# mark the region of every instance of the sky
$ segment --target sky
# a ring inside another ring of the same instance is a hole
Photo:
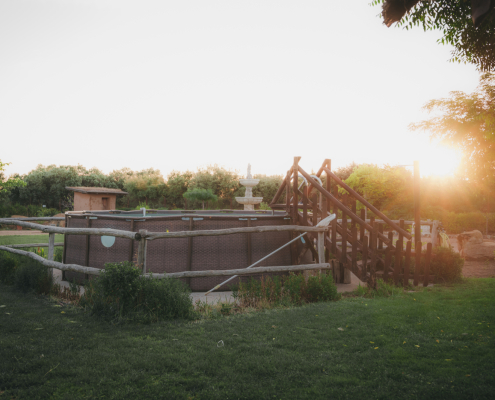
[[[448,62],[452,48],[436,43],[441,33],[385,27],[379,17],[380,7],[369,5],[370,0],[353,1],[231,0],[158,0],[1,0],[0,5],[0,161],[12,163],[6,169],[6,174],[27,173],[38,165],[82,165],[88,168],[96,167],[106,173],[126,167],[136,170],[155,167],[165,176],[173,170],[183,171],[214,164],[244,173],[251,162],[253,174],[284,174],[292,164],[294,156],[301,156],[300,165],[307,170],[317,170],[325,158],[330,158],[334,169],[352,162],[409,165],[419,159],[423,176],[438,171],[445,173],[454,161],[448,151],[429,141],[427,133],[411,132],[408,125],[428,118],[422,107],[427,101],[448,96],[449,91],[473,92],[480,77],[474,66]]]

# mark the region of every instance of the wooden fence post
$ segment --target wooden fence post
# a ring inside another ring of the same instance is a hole
[[[362,241],[362,257],[361,272],[359,277],[362,281],[366,281],[367,272],[368,254],[369,243],[368,236],[364,235]]]
[[[409,275],[411,256],[411,247],[412,243],[409,239],[406,244],[405,264],[404,265],[403,286],[404,287],[410,286],[409,285]]]
[[[66,257],[67,247],[68,235],[64,233],[64,241],[63,258],[62,262],[65,263],[66,263]],[[65,219],[64,227],[67,228],[68,228],[68,215],[66,214],[64,215]],[[66,281],[65,271],[62,271],[62,276],[61,280],[64,281]]]
[[[414,278],[413,285],[418,287],[419,283],[419,275],[421,263],[422,248],[422,244],[421,240],[416,242],[415,251],[415,265]]]
[[[48,257],[49,262],[50,261],[54,261],[54,256],[55,238],[55,234],[50,232],[49,237]],[[48,270],[48,274],[53,278],[53,268],[49,268]]]
[[[370,277],[369,281],[372,288],[376,289],[376,278],[377,256],[377,242],[378,234],[377,223],[373,221],[373,229],[370,234],[371,236],[370,250],[371,254]]]
[[[308,200],[308,188],[306,184],[303,188],[303,194],[302,198],[303,204],[303,219],[302,224],[303,226],[307,226],[308,224],[307,218]]]
[[[421,241],[421,229],[420,206],[420,176],[419,161],[414,161],[414,174],[413,178],[414,182],[414,218],[415,222],[414,243]]]
[[[89,266],[89,262],[90,242],[90,235],[86,235],[85,238],[85,266]],[[91,228],[92,226],[92,219],[91,221],[90,217],[86,217],[87,219],[87,228]],[[89,280],[89,274],[85,274],[84,277],[85,280]]]
[[[389,277],[388,275],[391,262],[392,252],[393,235],[393,234],[392,230],[388,233],[388,237],[389,239],[391,244],[387,246],[386,250],[385,251],[385,260],[383,276],[384,281],[388,281]]]
[[[318,249],[318,263],[325,263],[325,232],[318,232],[318,241],[317,245]],[[317,271],[321,274],[321,269]]]
[[[439,221],[435,220],[434,219],[433,224],[431,230],[431,243],[433,248],[437,246],[438,244],[438,229]]]
[[[294,157],[293,172],[293,194],[292,201],[293,199],[292,206],[292,224],[294,225],[298,225],[298,205],[299,201],[298,184],[298,164],[300,157]]]
[[[140,230],[139,232],[142,236],[142,237],[139,242],[138,249],[138,257],[137,261],[138,265],[142,268],[142,274],[146,274],[146,259],[147,241],[145,237],[147,233],[147,230]]]
[[[133,260],[134,244],[134,240],[131,239],[130,241],[129,252],[129,261],[132,262]],[[131,219],[130,226],[130,231],[134,231],[134,219]]]
[[[427,249],[426,253],[425,260],[424,276],[423,285],[424,287],[428,286],[429,282],[429,274],[431,258],[432,246],[431,242],[427,244]]]
[[[286,190],[286,211],[289,216],[290,216],[290,176],[289,172],[290,172],[289,170],[286,176],[286,186],[285,184]]]

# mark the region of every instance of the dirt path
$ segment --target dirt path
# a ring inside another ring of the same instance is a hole
[[[495,260],[477,261],[468,261],[466,260],[464,264],[463,271],[463,276],[467,278],[469,277],[482,278],[486,278],[491,277],[495,278]]]

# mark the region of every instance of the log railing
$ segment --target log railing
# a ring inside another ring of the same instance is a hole
[[[0,246],[0,250],[29,257],[50,268],[54,268],[63,271],[70,271],[82,273],[89,275],[99,275],[102,269],[72,264],[66,264],[54,261],[54,247],[63,245],[63,243],[55,243],[54,238],[56,234],[85,235],[112,236],[125,238],[139,241],[137,260],[142,269],[143,275],[146,275],[146,247],[149,240],[172,238],[188,238],[200,236],[214,236],[241,233],[278,232],[283,231],[317,233],[320,237],[328,230],[330,226],[322,226],[306,227],[295,225],[248,227],[217,230],[187,231],[179,232],[149,232],[145,230],[134,232],[111,229],[91,228],[66,228],[42,225],[15,219],[0,219],[0,224],[13,225],[18,225],[41,230],[49,234],[49,244],[29,244]],[[296,271],[305,270],[321,270],[332,269],[333,264],[324,262],[324,248],[320,247],[319,263],[311,264],[283,266],[257,267],[248,269],[221,270],[215,271],[189,271],[167,274],[158,274],[154,273],[148,274],[155,278],[163,278],[170,277],[183,278],[256,274],[267,272]],[[48,260],[34,253],[16,249],[24,247],[43,247],[49,247]]]

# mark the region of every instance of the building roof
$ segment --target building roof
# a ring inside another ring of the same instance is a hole
[[[86,194],[106,194],[125,195],[129,193],[123,191],[120,189],[109,188],[99,187],[66,187],[67,190]]]

